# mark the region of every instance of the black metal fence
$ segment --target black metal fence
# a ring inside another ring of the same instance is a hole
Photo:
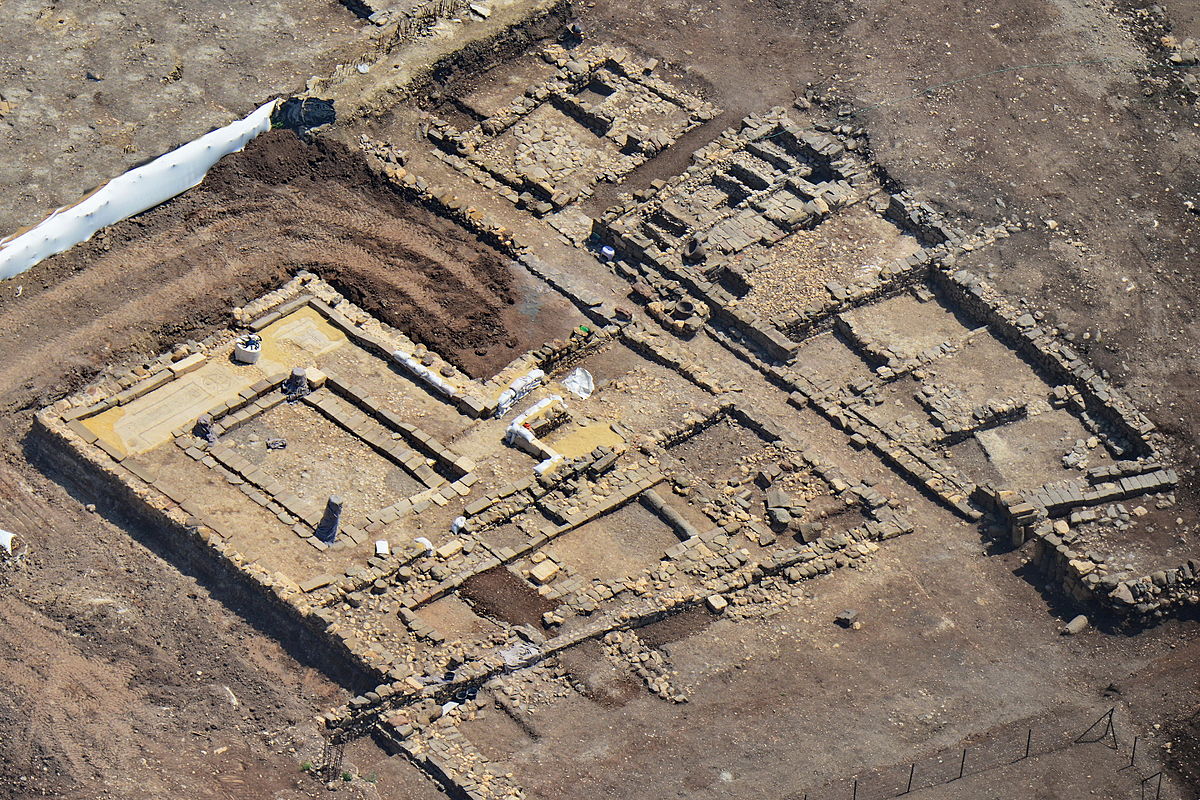
[[[1110,796],[1115,800],[1200,800],[1172,789],[1156,764],[1151,774],[1145,774],[1138,763],[1140,745],[1144,761],[1146,742],[1138,735],[1122,744],[1117,727],[1117,710],[1114,706],[1096,719],[1088,718],[1073,726],[1045,722],[1013,728],[969,740],[964,746],[916,761],[868,771],[849,778],[835,780],[813,790],[790,793],[782,800],[889,800],[1014,765],[1031,758],[1050,755],[1083,745],[1102,745],[1117,754],[1126,748],[1129,758],[1112,759],[1113,775],[1129,772],[1128,791],[1122,789]],[[975,796],[965,786],[963,797]]]

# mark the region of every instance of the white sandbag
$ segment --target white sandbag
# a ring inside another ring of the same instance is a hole
[[[555,453],[535,466],[535,474],[542,475],[552,471],[566,459],[563,455]]]
[[[560,381],[562,385],[581,399],[586,400],[594,391],[594,380],[591,373],[579,366]]]
[[[276,100],[271,100],[244,118],[198,138],[150,162],[113,179],[76,204],[58,209],[43,221],[23,234],[0,241],[0,279],[10,278],[25,271],[42,260],[89,239],[101,229],[160,204],[200,183],[206,174],[221,157],[243,149],[248,142],[269,129]]]
[[[392,357],[411,371],[415,376],[431,385],[440,392],[448,397],[455,397],[458,393],[457,389],[436,373],[424,366],[410,354],[397,350],[392,353]]]
[[[521,425],[514,423],[508,426],[505,433],[504,442],[510,445],[518,444],[520,442],[531,444],[534,442],[535,437],[531,430]]]
[[[510,383],[509,387],[502,392],[497,402],[496,418],[503,417],[524,397],[541,385],[545,377],[545,372],[538,367],[519,377]]]
[[[522,441],[533,444],[535,437],[531,430],[525,427],[526,422],[548,406],[557,403],[565,405],[560,395],[552,395],[536,403],[513,420],[506,429],[505,440],[506,444],[513,444]]]
[[[3,549],[8,555],[12,555],[13,551],[13,541],[16,534],[0,529],[0,549]]]

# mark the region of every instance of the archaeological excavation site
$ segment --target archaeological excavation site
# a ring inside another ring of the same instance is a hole
[[[992,4],[700,0],[698,4],[546,0],[287,0],[224,10],[205,2],[42,5],[19,0],[0,27],[0,135],[7,202],[0,211],[0,601],[0,798],[583,800],[661,798],[816,800],[1200,797],[1200,328],[1196,323],[1200,182],[1200,16],[1190,3],[1005,0]]]

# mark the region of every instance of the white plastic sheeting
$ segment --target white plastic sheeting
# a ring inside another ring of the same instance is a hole
[[[509,425],[506,431],[504,439],[505,443],[511,445],[516,444],[520,441],[532,445],[536,439],[532,431],[516,423]]]
[[[561,463],[566,460],[563,455],[555,453],[544,460],[535,466],[535,473],[541,475],[554,470]]]
[[[582,400],[588,399],[594,391],[594,380],[591,373],[579,366],[560,381],[561,385],[569,390]]]
[[[13,551],[13,541],[16,534],[0,529],[0,549],[4,550],[8,555],[12,555]]]
[[[528,451],[544,459],[535,466],[535,472],[540,475],[553,470],[566,459],[534,435],[525,425],[526,421],[548,406],[557,403],[565,405],[560,395],[552,395],[536,403],[513,420],[506,429],[505,443],[521,446]]]
[[[543,370],[536,368],[511,382],[508,388],[502,392],[497,402],[496,418],[500,418],[507,414],[520,400],[542,384],[545,374]]]
[[[198,138],[144,165],[115,178],[76,204],[61,208],[25,233],[0,241],[0,280],[10,278],[27,270],[44,259],[89,239],[99,230],[162,203],[198,184],[221,157],[243,149],[248,142],[270,128],[270,119],[277,102],[273,99],[244,118]]]

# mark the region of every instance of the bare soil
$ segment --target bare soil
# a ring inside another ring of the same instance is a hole
[[[698,609],[636,630],[641,638],[667,655],[674,684],[687,693],[688,703],[672,705],[644,690],[620,692],[620,673],[590,649],[575,648],[560,656],[576,676],[587,676],[583,693],[559,699],[523,718],[537,738],[520,741],[501,763],[516,774],[532,797],[705,797],[850,798],[854,779],[860,779],[860,797],[878,800],[903,792],[910,762],[918,762],[916,788],[944,798],[1068,797],[1082,788],[1100,797],[1137,798],[1138,775],[1153,774],[1165,736],[1146,733],[1145,714],[1157,714],[1156,692],[1170,692],[1185,650],[1196,651],[1190,635],[1173,624],[1134,640],[1094,633],[1072,639],[1060,637],[1056,620],[1018,575],[1020,555],[982,559],[983,544],[961,522],[931,533],[890,541],[863,570],[845,570],[811,585],[795,603],[766,618],[736,621]],[[1061,750],[1114,705],[1120,752],[1086,746]],[[859,610],[862,629],[846,630],[834,625],[834,616],[845,607]],[[1027,729],[1034,729],[1034,760],[1007,767],[1023,751]],[[1124,771],[1134,734],[1142,735],[1136,772]],[[964,782],[954,782],[963,746],[971,750]],[[1011,649],[996,649],[998,640],[1015,644]],[[1165,787],[1180,789],[1169,775]]]
[[[0,402],[34,406],[70,388],[111,358],[113,350],[150,352],[227,320],[228,308],[258,296],[304,268],[321,275],[351,299],[475,376],[488,377],[519,353],[560,333],[555,306],[525,307],[510,262],[454,224],[406,202],[369,169],[362,158],[331,142],[306,143],[288,131],[273,131],[252,142],[245,151],[223,160],[199,188],[97,235],[93,240],[44,262],[15,281],[23,290],[0,297],[0,313],[22,320],[0,333],[0,346],[17,348],[0,369],[0,386],[8,387]],[[57,364],[59,373],[44,383],[31,381],[42,358]]]
[[[669,526],[635,500],[609,512],[557,538],[543,549],[558,562],[568,565],[587,579],[614,580],[630,577],[657,563],[666,549],[679,541]]]
[[[690,471],[716,486],[727,480],[743,477],[740,468],[747,458],[768,446],[756,433],[731,419],[725,418],[671,447],[668,452]]]
[[[22,445],[33,409],[74,389],[104,364],[206,333],[226,321],[227,308],[271,288],[291,270],[308,267],[476,374],[486,374],[521,346],[506,337],[549,338],[511,311],[518,303],[503,260],[386,192],[349,161],[275,133],[220,166],[206,185],[0,287],[0,526],[37,534],[40,545],[22,568],[0,573],[6,624],[0,627],[0,795],[100,798],[329,796],[297,773],[308,716],[362,687],[339,686],[287,638],[247,623],[238,593],[187,565],[172,564],[161,542],[129,522],[84,511],[92,496],[74,495],[30,465]],[[1083,0],[1002,0],[988,4],[676,0],[640,5],[600,0],[583,11],[584,28],[656,57],[728,111],[632,174],[623,187],[601,187],[593,205],[679,172],[696,146],[745,114],[794,99],[810,83],[828,100],[813,113],[868,127],[872,151],[895,180],[967,224],[1016,218],[1026,229],[965,261],[1071,334],[1166,432],[1181,464],[1183,533],[1196,535],[1200,331],[1194,314],[1198,219],[1183,206],[1199,184],[1194,96],[1182,91],[1157,37],[1200,35],[1194,3],[1097,5]],[[1068,610],[1034,595],[1016,555],[988,559],[967,529],[937,527],[934,543],[913,536],[875,575],[880,593],[864,597],[859,580],[827,584],[807,606],[761,628],[744,666],[718,660],[731,646],[668,646],[677,664],[727,680],[683,707],[669,706],[617,673],[619,716],[589,700],[543,724],[541,742],[516,756],[533,796],[562,797],[564,784],[612,796],[782,796],[880,764],[901,765],[916,748],[957,745],[984,714],[1016,720],[1066,698],[1091,711],[1122,704],[1141,732],[1164,726],[1152,746],[1186,777],[1199,775],[1195,625],[1171,624],[1141,636],[1058,638],[1054,616]],[[152,154],[252,108],[250,100],[324,71],[330,52],[315,34],[353,38],[333,20],[338,4],[288,2],[218,21],[209,6],[144,12],[53,8],[22,2],[3,21],[2,100],[18,103],[0,119],[9,168],[0,172],[11,228]],[[1075,796],[1087,788],[1072,769],[1123,792],[1103,762],[1076,759],[1033,773],[943,789],[937,796],[1003,796],[1022,780],[1032,796]],[[543,601],[502,569],[463,592],[479,608],[537,621]],[[832,640],[829,616],[848,603],[870,603],[867,628]],[[427,785],[404,773],[397,796],[419,796]],[[804,430],[822,448],[829,433],[818,420]],[[760,656],[781,636],[788,645],[775,662]]]
[[[82,194],[130,168],[242,116],[269,99],[300,90],[309,76],[326,74],[338,62],[366,45],[374,27],[359,20],[338,0],[292,0],[217,8],[203,0],[183,0],[167,6],[135,0],[118,6],[98,0],[54,4],[36,0],[12,0],[4,4],[4,21],[0,28],[0,148],[10,156],[0,161],[0,184],[6,192],[0,213],[0,238],[39,221],[57,207],[76,201]]]
[[[0,626],[1,724],[0,797],[129,798],[191,797],[218,800],[234,796],[294,798],[320,796],[323,787],[299,773],[300,752],[311,740],[313,711],[346,696],[345,691],[325,675],[322,667],[275,638],[276,631],[255,628],[238,614],[243,601],[203,572],[184,572],[161,558],[158,543],[85,511],[79,501],[38,473],[13,471],[14,448],[7,444],[0,470],[0,511],[6,527],[38,532],[54,541],[54,548],[38,547],[21,568],[0,573],[5,623]]]
[[[473,576],[467,580],[459,590],[459,594],[470,604],[477,613],[513,624],[526,624],[540,627],[543,613],[556,609],[556,604],[542,597],[528,585],[503,566],[498,566]]]

